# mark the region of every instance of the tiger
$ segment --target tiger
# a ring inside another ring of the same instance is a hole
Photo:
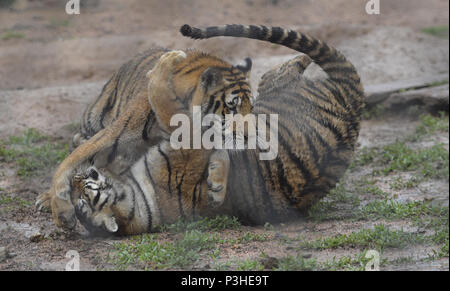
[[[252,63],[248,57],[243,65],[233,65],[214,55],[195,50],[173,51],[162,48],[155,48],[141,53],[123,65],[119,69],[104,86],[98,98],[88,106],[83,114],[79,131],[72,140],[77,147],[61,162],[54,173],[50,190],[38,196],[35,205],[40,210],[51,210],[53,219],[56,225],[64,229],[71,230],[75,228],[77,221],[74,205],[80,200],[72,186],[73,175],[87,166],[105,168],[118,175],[124,173],[151,147],[169,138],[173,128],[170,124],[170,118],[176,113],[189,113],[194,106],[199,106],[204,113],[214,113],[220,115],[233,113],[247,114],[251,112],[253,99],[248,81]],[[165,85],[170,80],[170,96],[153,94],[151,99],[148,90],[163,93],[155,83],[152,89],[148,87],[148,76],[157,62],[171,64],[164,67],[172,67],[176,65],[176,70],[167,71],[163,79]],[[206,167],[210,153],[203,151],[198,153],[186,169],[201,171]],[[187,153],[179,159],[189,157],[191,153]],[[184,184],[189,186],[190,180],[186,178]],[[102,222],[110,225],[109,220],[105,218]]]
[[[183,170],[194,160],[186,158],[187,163],[178,164],[183,151],[171,149],[168,142],[164,141],[153,147],[124,175],[114,177],[101,169],[93,168],[74,178],[81,198],[76,205],[77,215],[85,226],[94,231],[99,229],[114,234],[131,234],[142,233],[135,225],[142,225],[142,232],[153,231],[159,224],[170,222],[177,218],[192,218],[197,214],[216,215],[223,214],[237,217],[243,223],[253,225],[290,220],[302,216],[306,210],[329,192],[343,176],[353,157],[359,132],[364,92],[359,76],[355,68],[342,53],[322,41],[303,33],[278,27],[231,25],[209,27],[202,29],[184,25],[180,30],[184,36],[199,39],[223,36],[252,38],[285,46],[303,54],[268,71],[262,76],[252,110],[253,114],[278,114],[278,154],[273,160],[262,160],[257,157],[263,149],[227,150],[215,150],[199,172]],[[313,61],[328,75],[325,79],[309,79],[302,74]],[[113,227],[106,228],[100,221],[103,213],[114,220]],[[159,78],[161,90],[170,91],[171,83]],[[196,182],[189,187],[182,189],[183,181],[187,177]],[[212,180],[216,182],[214,189],[219,195],[214,195],[209,187]],[[205,199],[213,200],[217,203],[201,205]],[[173,197],[172,204],[166,204],[166,197]],[[267,122],[266,133],[270,132],[271,124]],[[85,201],[97,200],[95,206]],[[164,70],[178,71],[176,66]],[[148,197],[148,204],[139,197]],[[218,175],[224,179],[215,180]],[[196,152],[198,156],[204,149]]]

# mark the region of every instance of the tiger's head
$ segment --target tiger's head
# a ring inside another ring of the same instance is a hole
[[[249,79],[252,63],[250,58],[245,59],[245,65],[240,65],[234,66],[223,60],[215,56],[206,53],[193,51],[187,51],[186,58],[175,66],[173,73],[173,81],[174,89],[177,95],[189,98],[192,106],[202,106],[202,114],[214,113],[220,115],[232,113],[238,113],[245,115],[251,112],[252,104],[253,101]]]
[[[187,51],[185,59],[176,64],[173,69],[172,80],[171,84],[174,95],[188,107],[191,114],[193,114],[194,107],[201,108],[201,117],[213,114],[216,120],[221,122],[221,130],[222,137],[226,139],[225,134],[226,130],[231,130],[235,134],[237,140],[238,136],[234,123],[231,128],[226,122],[226,116],[234,116],[238,114],[243,117],[251,113],[254,101],[251,90],[250,81],[249,81],[252,64],[251,58],[245,58],[245,65],[233,65],[215,56],[201,52],[191,51]],[[245,139],[245,132],[241,137]]]

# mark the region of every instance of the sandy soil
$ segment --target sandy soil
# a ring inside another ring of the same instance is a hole
[[[182,38],[177,31],[181,24],[211,25],[231,23],[250,23],[282,26],[305,30],[326,40],[340,48],[358,68],[364,84],[369,85],[448,72],[449,60],[448,40],[420,33],[421,28],[448,24],[449,3],[445,0],[408,0],[382,1],[381,14],[369,16],[364,11],[364,1],[354,0],[319,1],[301,0],[275,0],[219,1],[174,1],[115,0],[91,1],[81,9],[81,15],[71,16],[64,14],[65,0],[25,1],[18,0],[11,9],[0,9],[0,140],[7,140],[9,136],[20,134],[28,128],[36,128],[56,142],[69,142],[84,106],[97,95],[106,80],[119,65],[140,51],[156,45],[176,49],[193,47],[220,55],[233,62],[238,62],[250,55],[254,62],[252,80],[255,91],[260,76],[270,68],[291,58],[293,52],[283,48],[250,40],[217,39],[201,42]],[[38,213],[31,205],[38,194],[48,188],[53,168],[30,178],[19,177],[16,173],[17,165],[0,159],[0,194],[5,197],[19,198],[28,204],[0,205],[0,247],[6,247],[12,256],[0,263],[0,270],[62,270],[69,259],[64,257],[68,250],[75,249],[80,253],[82,269],[113,269],[117,267],[104,258],[114,249],[114,244],[127,239],[106,239],[89,237],[81,228],[74,234],[65,234],[54,226],[49,213]],[[276,226],[269,230],[262,227],[245,227],[240,231],[225,230],[220,236],[236,237],[247,231],[257,234],[265,233],[271,238],[264,242],[253,242],[236,247],[221,246],[218,262],[258,257],[262,251],[271,257],[279,258],[297,253],[296,248],[279,242],[281,237],[311,239],[373,227],[376,222],[335,220],[316,222],[305,219]],[[399,115],[362,122],[360,148],[382,146],[413,133],[418,123],[416,119]],[[430,261],[425,260],[436,245],[415,245],[400,249],[388,249],[383,255],[392,259],[406,257],[413,254],[414,259],[403,264],[388,264],[384,269],[431,270],[448,269],[448,258]],[[425,200],[448,201],[448,181],[430,181],[412,190],[390,191],[388,185],[393,177],[387,177],[377,185],[400,201]],[[309,251],[309,255],[320,261],[358,253],[357,249],[335,249],[320,251]],[[427,145],[442,143],[448,148],[448,132],[430,138]],[[414,228],[413,224],[406,220],[384,222],[395,228]],[[213,262],[200,259],[191,269],[212,269]],[[173,234],[160,234],[160,240],[177,239]],[[361,174],[350,172],[348,181],[357,180]],[[17,37],[5,37],[12,32],[17,33]],[[317,69],[311,68],[311,75],[317,74]],[[369,201],[371,197],[361,197],[362,201]],[[371,170],[369,165],[362,172]]]

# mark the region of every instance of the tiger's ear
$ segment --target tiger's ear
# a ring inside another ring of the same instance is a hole
[[[212,67],[210,67],[203,72],[201,79],[201,85],[205,91],[206,92],[207,92],[216,87],[220,84],[223,78],[222,73],[219,69]]]
[[[247,79],[248,78],[249,78],[252,66],[252,61],[251,59],[247,57],[245,60],[245,65],[237,65],[236,68],[243,72]]]

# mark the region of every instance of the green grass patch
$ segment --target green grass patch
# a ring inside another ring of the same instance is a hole
[[[47,169],[54,167],[58,164],[61,163],[68,154],[68,145],[60,142],[55,141],[34,129],[28,129],[20,136],[10,136],[8,140],[0,142],[0,160],[10,163],[12,162],[18,166],[17,175],[23,177],[27,177],[36,175]]]
[[[360,200],[357,195],[348,190],[343,182],[336,185],[325,198],[319,201],[313,205],[308,209],[308,218],[313,220],[317,222],[328,220],[338,220],[343,219],[348,217],[350,215],[344,210],[352,210],[360,205]]]
[[[366,106],[366,107],[362,113],[361,117],[363,120],[367,120],[374,119],[378,118],[382,116],[384,110],[382,105],[378,104],[369,108],[369,107]]]
[[[401,230],[392,230],[382,224],[378,224],[372,229],[364,229],[358,232],[353,232],[348,235],[343,234],[331,237],[323,238],[313,241],[300,243],[300,248],[311,249],[316,249],[320,250],[341,248],[346,247],[366,248],[375,249],[381,251],[387,248],[399,248],[411,244],[424,243],[424,238],[418,234],[405,232]]]
[[[413,149],[409,147],[403,142],[399,141],[395,143],[384,147],[380,162],[386,165],[381,171],[384,175],[397,171],[418,171],[419,174],[426,178],[444,178],[448,179],[449,175],[449,153],[442,144],[434,145],[432,147],[420,149]]]
[[[408,139],[412,141],[417,141],[422,137],[434,134],[437,132],[449,132],[449,116],[444,112],[440,112],[440,116],[438,117],[427,114],[419,116],[420,122],[416,129],[415,133]]]
[[[19,39],[25,38],[25,34],[20,32],[12,31],[7,31],[1,34],[0,35],[0,39],[2,40]]]
[[[242,226],[236,217],[231,217],[222,215],[211,218],[201,218],[197,220],[193,221],[188,221],[181,218],[176,222],[172,224],[164,225],[160,226],[160,231],[176,232],[180,232],[192,230],[209,231],[219,231],[227,229],[238,229]]]
[[[120,269],[128,269],[130,266],[143,265],[145,269],[154,270],[173,268],[186,268],[196,262],[200,257],[201,252],[213,249],[218,238],[217,235],[212,235],[196,230],[185,231],[183,238],[176,241],[162,243],[158,241],[156,234],[147,234],[135,237],[125,242],[122,242],[115,245],[116,251],[110,257],[113,263]]]
[[[370,258],[366,258],[367,250],[357,254],[353,256],[349,255],[340,257],[339,258],[333,257],[332,259],[322,263],[320,265],[321,270],[332,271],[364,271],[368,262],[370,261]],[[380,261],[380,267],[382,264]]]
[[[289,256],[282,258],[279,259],[277,268],[275,268],[275,270],[280,271],[309,271],[316,270],[319,268],[319,264],[315,258],[305,258],[300,254],[295,255],[297,256]]]
[[[366,186],[361,186],[357,187],[359,193],[367,195],[368,194],[372,195],[385,199],[389,197],[389,193],[386,192],[382,190],[382,189],[375,185],[364,185]]]
[[[220,239],[219,242],[222,243],[230,244],[234,245],[243,244],[251,242],[264,242],[269,240],[270,238],[268,234],[264,233],[260,234],[251,232],[245,232],[243,235],[238,237],[239,238]]]
[[[438,215],[429,221],[424,222],[427,226],[432,228],[434,230],[434,234],[430,238],[432,242],[440,246],[439,249],[432,255],[436,258],[449,257],[449,207],[443,207]]]
[[[414,201],[406,203],[402,203],[392,200],[377,200],[368,203],[359,209],[355,214],[355,218],[360,219],[366,220],[389,219],[419,219],[425,216],[440,216],[441,214],[442,208],[438,207],[432,207],[431,203],[427,203],[422,201]]]
[[[18,206],[21,208],[30,207],[32,204],[32,202],[28,201],[18,197],[12,197],[2,193],[0,193],[0,206]]]
[[[422,32],[430,35],[442,38],[449,38],[449,27],[448,25],[444,25],[442,26],[438,26],[428,27],[421,29]]]
[[[51,19],[48,25],[46,26],[51,28],[68,27],[70,25],[70,21],[67,19]]]
[[[251,259],[249,260],[240,261],[237,263],[237,267],[236,270],[239,271],[260,271],[264,270],[264,266],[257,260],[253,260]]]
[[[358,166],[365,166],[370,164],[373,163],[378,155],[378,149],[376,148],[370,148],[364,147],[356,153],[354,158],[349,168],[353,169]]]
[[[405,181],[402,177],[396,177],[390,184],[390,188],[394,190],[410,189],[416,187],[421,181],[422,180],[418,177],[412,177]]]

